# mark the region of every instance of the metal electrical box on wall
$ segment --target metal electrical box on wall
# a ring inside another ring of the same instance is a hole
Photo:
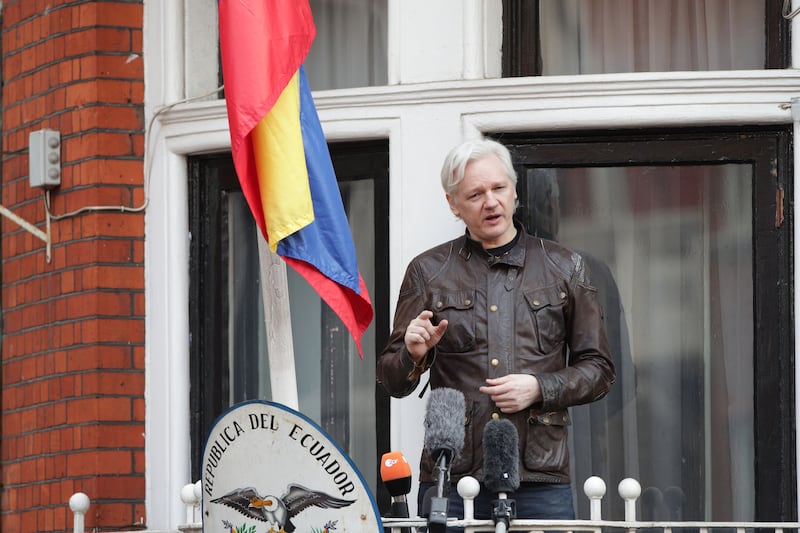
[[[29,178],[30,186],[49,189],[59,186],[61,182],[61,146],[60,131],[48,129],[42,129],[29,133]]]

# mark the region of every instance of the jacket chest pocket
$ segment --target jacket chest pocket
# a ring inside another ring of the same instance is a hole
[[[567,299],[567,292],[561,287],[556,285],[528,291],[524,294],[532,315],[540,352],[544,355],[549,354],[561,346],[565,339],[566,330],[565,325],[565,307]]]
[[[431,309],[434,313],[437,323],[443,319],[448,320],[448,327],[438,346],[439,352],[450,353],[463,353],[474,349],[476,345],[475,338],[475,315],[474,311],[475,299],[475,290],[454,290],[452,291],[437,291],[432,294]]]

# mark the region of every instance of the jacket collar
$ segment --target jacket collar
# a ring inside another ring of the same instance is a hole
[[[471,238],[467,229],[461,239],[459,255],[464,261],[475,260],[486,261],[491,266],[498,264],[505,264],[511,266],[522,267],[525,261],[526,243],[529,237],[519,221],[515,220],[514,225],[517,230],[517,234],[514,246],[502,255],[498,256],[494,256],[488,253],[483,247],[481,243]]]

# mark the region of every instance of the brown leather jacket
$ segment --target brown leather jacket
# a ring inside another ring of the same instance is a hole
[[[425,368],[430,370],[430,387],[451,387],[464,392],[466,409],[464,447],[451,466],[452,482],[468,474],[482,481],[483,453],[481,447],[484,427],[491,418],[504,417],[514,422],[519,434],[520,456],[520,481],[569,483],[569,454],[567,445],[568,407],[595,401],[606,395],[615,378],[602,312],[581,256],[557,243],[531,236],[519,228],[520,240],[507,254],[493,261],[478,243],[464,236],[424,252],[409,264],[399,295],[392,334],[378,362],[377,380],[395,398],[411,394],[421,381],[404,343],[405,328],[425,308],[434,312],[434,324],[445,317],[450,323],[441,341],[427,356]],[[515,372],[536,375],[544,397],[540,404],[513,414],[500,413],[488,396],[478,391],[487,377],[498,377]],[[421,481],[430,481],[435,461],[424,450],[419,471]]]

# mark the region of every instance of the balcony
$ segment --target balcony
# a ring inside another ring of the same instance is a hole
[[[755,531],[781,533],[785,531],[800,529],[800,522],[754,522],[646,521],[638,520],[636,515],[637,503],[642,491],[638,481],[628,478],[621,481],[617,487],[619,496],[624,502],[625,515],[623,520],[602,519],[602,499],[606,496],[606,483],[597,477],[589,477],[583,485],[583,490],[590,503],[590,517],[586,519],[555,521],[517,519],[505,520],[475,520],[473,502],[480,488],[476,479],[467,477],[458,482],[457,491],[464,500],[464,520],[449,518],[445,524],[429,523],[427,519],[419,517],[401,518],[383,518],[384,532],[389,533],[415,533],[427,530],[431,533],[444,532],[445,527],[462,527],[465,533],[504,532],[524,532],[535,533],[549,531],[573,533],[636,533],[640,531],[648,533],[672,533],[676,531],[687,533],[742,533]],[[186,508],[186,522],[171,530],[139,530],[135,533],[203,533],[200,481],[183,487],[180,497]],[[84,517],[91,504],[88,496],[83,493],[76,493],[70,498],[69,505],[73,513],[73,533],[85,533]],[[334,528],[324,533],[336,533]],[[235,529],[231,527],[231,533],[238,533]],[[347,527],[344,531],[355,531]]]

